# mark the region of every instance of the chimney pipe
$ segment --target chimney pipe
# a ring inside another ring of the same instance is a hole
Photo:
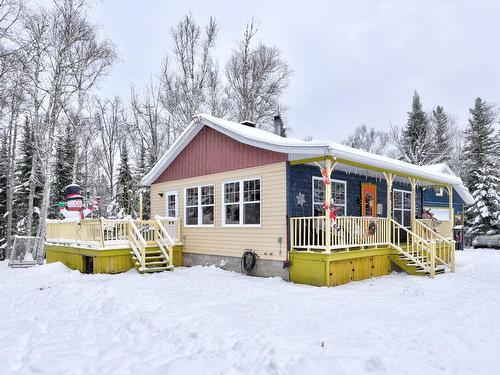
[[[249,120],[245,120],[240,123],[243,125],[248,126],[254,128],[255,128],[256,124],[255,126],[255,123]]]
[[[274,117],[273,123],[274,127],[274,133],[282,137],[284,137],[285,136],[284,131],[284,125],[281,117],[279,114],[275,116]]]

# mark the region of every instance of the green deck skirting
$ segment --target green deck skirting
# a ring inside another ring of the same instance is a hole
[[[299,251],[294,250],[290,252],[290,281],[298,283],[319,286],[333,286],[343,284],[347,282],[361,280],[372,277],[386,275],[392,272],[392,264],[389,256],[395,251],[390,248],[374,248],[372,249],[346,251],[337,251],[330,254],[322,253]]]
[[[78,270],[83,273],[87,273],[85,262],[85,257],[92,257],[93,267],[93,274],[104,273],[113,274],[128,271],[134,267],[130,253],[131,249],[128,247],[116,249],[90,249],[76,246],[72,246],[51,244],[45,244],[46,255],[47,263],[61,262],[71,269]],[[173,248],[173,263],[175,267],[183,266],[182,245],[175,245]],[[150,247],[146,250],[158,249],[154,247]]]

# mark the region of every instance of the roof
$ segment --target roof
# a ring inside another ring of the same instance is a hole
[[[189,143],[204,126],[212,128],[242,143],[263,149],[288,154],[290,160],[318,156],[331,156],[374,167],[411,175],[424,179],[452,185],[465,203],[470,204],[474,202],[473,198],[463,184],[461,179],[457,176],[444,164],[438,164],[427,166],[419,166],[384,156],[371,153],[333,142],[316,140],[307,141],[291,138],[285,138],[270,132],[244,125],[205,114],[199,114],[194,116],[191,122],[170,148],[153,167],[149,173],[141,180],[141,185],[151,185]]]

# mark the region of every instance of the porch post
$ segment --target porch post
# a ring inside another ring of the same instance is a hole
[[[390,224],[390,220],[392,217],[392,189],[393,181],[395,176],[393,173],[389,173],[383,172],[384,176],[386,180],[387,186],[387,222],[388,222],[387,227],[387,231],[386,235],[389,242],[391,241],[391,231],[392,225]]]
[[[325,185],[324,194],[325,192],[325,202],[329,203],[325,209],[326,234],[325,243],[325,252],[330,254],[331,250],[331,223],[330,212],[331,188],[331,183]],[[328,178],[330,179],[332,170],[331,160],[328,158],[325,162],[326,166],[325,167]]]
[[[454,239],[453,230],[455,223],[454,219],[453,198],[453,189],[451,185],[448,185],[447,187],[449,202],[449,217],[450,221],[449,226],[450,224],[449,232],[451,235],[452,240],[451,241],[451,247],[450,251],[451,257],[451,272],[455,272],[455,243]]]
[[[449,201],[449,217],[451,224],[450,223],[452,229],[454,225],[454,218],[453,199],[453,189],[451,185],[448,185],[447,188],[448,195]]]
[[[416,191],[417,179],[415,178],[410,177],[409,180],[410,180],[411,188],[411,224],[412,232],[415,232],[416,228],[415,222],[416,212]]]

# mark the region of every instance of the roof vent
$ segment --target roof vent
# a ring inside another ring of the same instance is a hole
[[[249,127],[255,128],[256,124],[253,122],[249,120],[245,120],[241,122],[241,124]]]

